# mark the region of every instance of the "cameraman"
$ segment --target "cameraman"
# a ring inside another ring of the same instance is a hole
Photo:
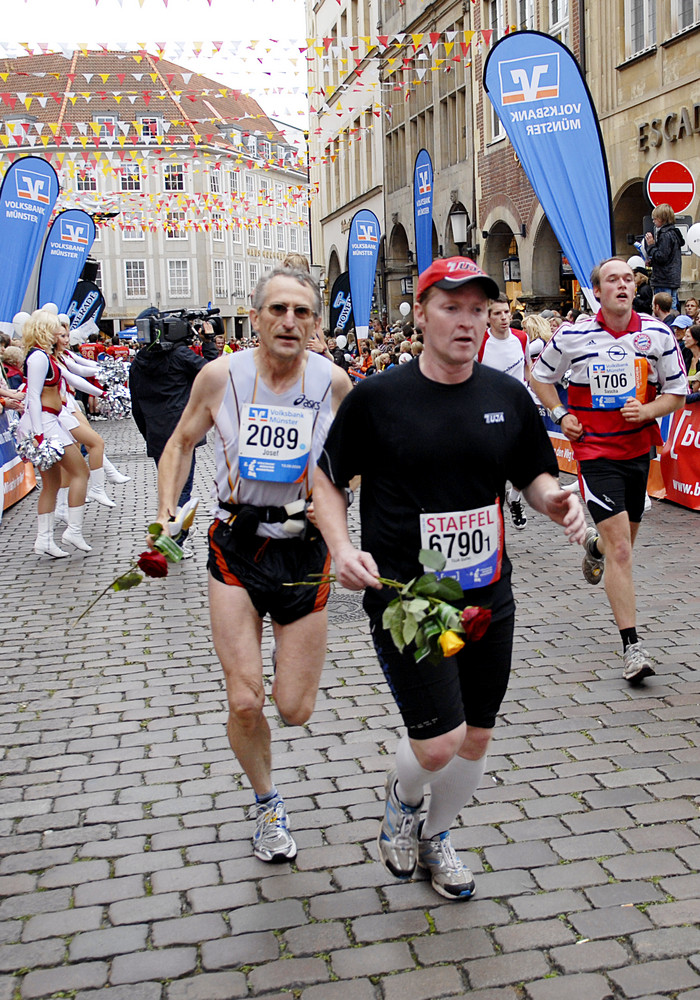
[[[153,458],[157,467],[165,446],[188,402],[192,385],[197,375],[206,364],[218,356],[212,324],[205,320],[202,326],[202,355],[195,353],[189,346],[195,334],[192,324],[184,321],[163,324],[163,332],[156,332],[156,339],[138,352],[130,367],[129,380],[133,415],[138,428],[145,440],[147,455]],[[195,467],[194,451],[190,471],[177,505],[182,506],[190,499]],[[192,556],[192,551],[183,546],[183,557]],[[151,316],[151,330],[158,322]],[[184,543],[184,533],[179,540]]]

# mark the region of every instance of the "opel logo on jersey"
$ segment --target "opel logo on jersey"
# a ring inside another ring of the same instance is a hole
[[[607,355],[611,360],[616,361],[620,361],[625,359],[628,353],[621,347],[614,345],[607,350]]]

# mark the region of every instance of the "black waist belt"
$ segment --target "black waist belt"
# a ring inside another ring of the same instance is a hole
[[[246,504],[237,504],[219,500],[218,504],[221,508],[239,517],[256,519],[258,523],[282,523],[288,520],[302,520],[306,517],[304,508],[295,513],[290,514],[285,506],[258,506]]]

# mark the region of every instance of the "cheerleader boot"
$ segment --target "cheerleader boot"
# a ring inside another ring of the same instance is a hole
[[[59,520],[67,523],[68,519],[68,495],[69,491],[68,487],[58,489],[58,491],[55,512],[55,521]]]
[[[82,532],[82,528],[84,512],[84,506],[68,508],[68,526],[62,536],[62,541],[73,545],[82,551],[87,552],[91,551],[91,547],[84,538]]]
[[[46,555],[56,558],[61,558],[68,557],[69,553],[66,552],[59,547],[54,540],[54,511],[38,515],[38,531],[36,540],[34,546],[34,552],[38,555]]]
[[[115,506],[114,502],[108,497],[105,491],[105,469],[102,467],[98,469],[90,470],[86,498],[86,502],[94,500],[107,507],[111,508]]]
[[[131,477],[122,473],[113,465],[105,454],[103,461],[103,465],[106,481],[112,484],[123,484],[131,480]]]

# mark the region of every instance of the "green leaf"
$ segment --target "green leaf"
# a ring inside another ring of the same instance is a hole
[[[444,630],[440,623],[431,617],[432,618],[426,618],[421,624],[420,628],[427,642],[429,642],[431,638],[439,636],[442,632]]]
[[[406,645],[410,644],[416,636],[418,629],[418,620],[412,614],[406,614],[403,624],[402,635]]]
[[[435,549],[421,549],[419,552],[419,561],[424,567],[439,571],[443,570],[446,563],[446,559],[442,552]]]
[[[405,647],[403,636],[404,613],[401,601],[397,599],[391,602],[384,611],[382,619],[383,627],[389,630],[393,641],[399,651],[402,652]]]
[[[412,588],[416,581],[416,578],[414,578],[404,585],[400,591],[401,596],[412,596]]]
[[[407,613],[418,614],[428,611],[430,605],[427,600],[420,598],[416,598],[405,604]]]
[[[416,596],[425,596],[427,597],[434,596],[438,588],[439,582],[433,573],[429,573],[422,576],[416,580],[413,591]]]
[[[142,574],[136,571],[130,571],[115,580],[111,586],[114,591],[121,591],[131,589],[137,586],[141,583],[143,578]]]
[[[438,580],[438,588],[434,595],[442,600],[449,601],[456,601],[460,600],[465,596],[462,588],[458,581],[450,577],[446,577]]]
[[[431,654],[430,646],[425,646],[417,647],[414,653],[414,658],[416,663],[420,663],[425,660],[427,661]]]
[[[462,631],[461,620],[461,613],[451,605],[446,603],[441,603],[435,609],[433,613],[436,620],[442,624],[443,630],[448,629]]]

